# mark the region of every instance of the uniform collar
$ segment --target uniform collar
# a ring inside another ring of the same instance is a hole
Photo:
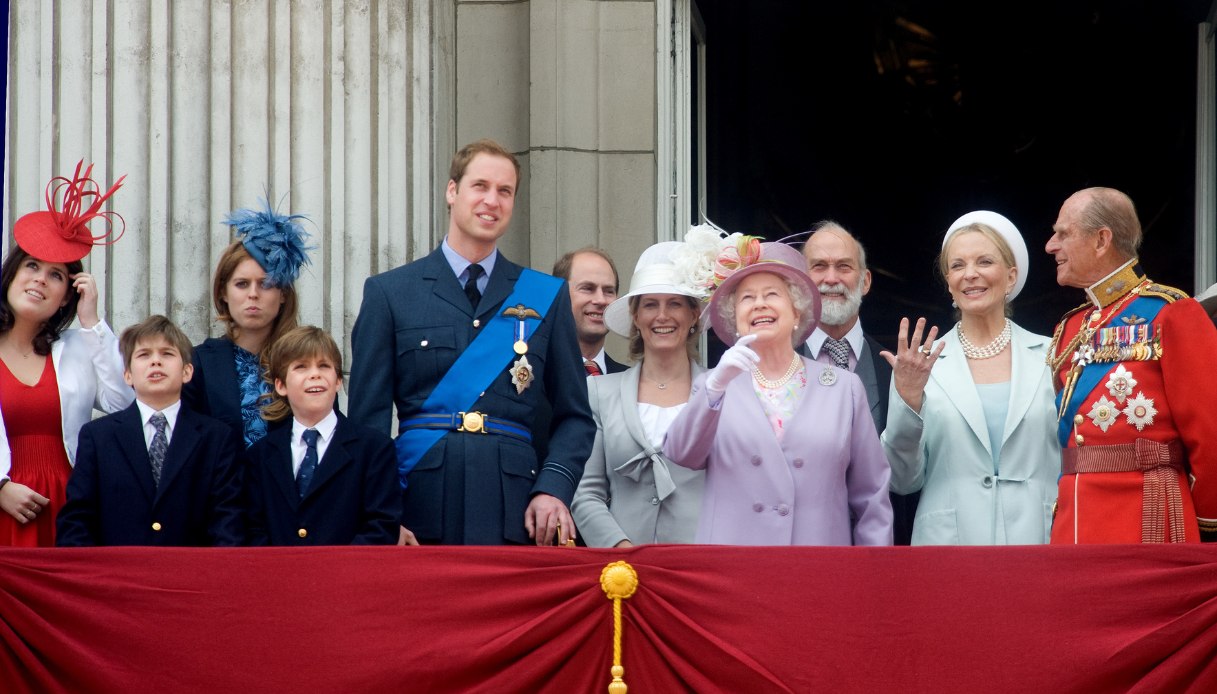
[[[1147,279],[1138,259],[1134,257],[1105,277],[1085,290],[1090,301],[1098,308],[1105,308],[1118,300]]]

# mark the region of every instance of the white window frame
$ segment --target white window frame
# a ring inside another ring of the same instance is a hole
[[[681,240],[692,222],[690,200],[696,200],[698,209],[704,214],[706,194],[706,141],[705,72],[706,60],[704,23],[694,0],[656,0],[656,17],[669,19],[657,21],[656,49],[657,99],[656,241]],[[692,92],[691,80],[693,60],[698,66],[697,104],[690,104]],[[692,161],[692,140],[696,120],[697,162]],[[698,191],[692,191],[693,167],[697,170]]]
[[[1195,213],[1194,293],[1198,294],[1217,281],[1217,55],[1214,32],[1217,9],[1217,1],[1210,8],[1207,21],[1199,24],[1197,51],[1197,115],[1196,132]]]

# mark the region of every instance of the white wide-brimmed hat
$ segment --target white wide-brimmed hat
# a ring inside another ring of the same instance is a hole
[[[627,294],[620,296],[609,305],[605,311],[605,323],[610,330],[625,337],[629,337],[633,323],[629,308],[629,298],[646,294],[672,294],[692,297],[700,301],[701,297],[686,284],[682,284],[682,276],[673,260],[672,252],[685,244],[675,241],[668,241],[655,244],[647,248],[638,259],[630,284],[630,289]]]
[[[962,227],[977,223],[986,225],[999,233],[1009,246],[1014,257],[1017,274],[1015,286],[1006,298],[1007,302],[1014,300],[1025,286],[1029,265],[1029,257],[1026,244],[1017,227],[1006,217],[998,213],[985,210],[979,210],[965,214],[957,219],[949,228],[943,239],[942,245],[943,251],[953,232]]]

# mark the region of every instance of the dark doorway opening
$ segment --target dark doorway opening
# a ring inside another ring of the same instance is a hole
[[[862,311],[864,327],[892,347],[900,316],[927,316],[944,331],[954,323],[949,296],[933,265],[947,226],[967,210],[990,209],[1006,214],[1021,229],[1032,257],[1027,286],[1014,305],[1014,320],[1035,332],[1049,334],[1060,315],[1085,300],[1080,290],[1057,287],[1051,258],[1042,251],[1061,203],[1075,190],[1098,184],[1123,189],[1135,200],[1146,233],[1141,255],[1151,278],[1192,291],[1194,235],[1197,23],[1204,21],[1210,0],[1109,0],[980,3],[963,0],[878,0],[847,2],[697,0],[707,31],[707,217],[722,227],[777,239],[804,230],[820,219],[833,218],[862,238],[875,279]]]

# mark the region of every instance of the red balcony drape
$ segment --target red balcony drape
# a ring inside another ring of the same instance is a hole
[[[606,692],[612,656],[611,604],[598,586],[601,568],[624,558],[638,571],[639,589],[625,604],[623,665],[630,692],[1016,692],[1217,691],[1217,547],[833,548],[764,548],[658,546],[622,551],[546,548],[106,549],[0,550],[0,692],[229,692],[268,691],[351,692]]]

